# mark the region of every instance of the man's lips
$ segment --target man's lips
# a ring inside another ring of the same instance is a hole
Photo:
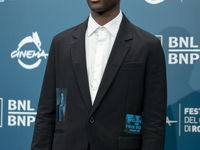
[[[89,0],[92,2],[99,2],[101,0]]]

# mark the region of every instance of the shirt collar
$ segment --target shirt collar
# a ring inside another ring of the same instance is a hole
[[[104,27],[105,27],[115,38],[119,29],[119,27],[121,23],[123,16],[121,11],[120,9],[120,13],[112,20],[103,26]],[[89,36],[93,34],[99,27],[101,27],[93,18],[91,15],[92,14],[90,14],[88,22],[87,32],[87,36]]]

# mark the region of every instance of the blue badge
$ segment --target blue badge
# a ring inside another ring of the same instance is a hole
[[[126,116],[125,127],[124,132],[136,134],[142,134],[142,116],[138,115],[127,114]]]
[[[66,109],[67,93],[67,89],[65,88],[56,88],[56,99],[57,103],[56,108],[56,121],[59,121],[64,122],[65,120]]]

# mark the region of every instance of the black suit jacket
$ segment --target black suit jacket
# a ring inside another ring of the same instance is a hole
[[[141,150],[163,150],[164,146],[166,111],[166,72],[164,54],[159,40],[154,36],[130,23],[124,15],[122,22],[114,44],[93,106],[92,105],[89,90],[86,66],[85,49],[85,33],[87,26],[87,20],[81,24],[65,31],[55,36],[52,42],[40,97],[31,150],[87,150],[89,145],[91,150],[132,150],[136,149]],[[61,90],[65,89],[67,93],[65,98],[66,112],[64,121],[56,121],[56,111],[58,111],[57,102],[56,89]],[[136,116],[142,117],[142,126],[138,124]],[[131,116],[131,120],[127,120],[127,115]],[[133,129],[141,126],[142,129],[136,130]]]

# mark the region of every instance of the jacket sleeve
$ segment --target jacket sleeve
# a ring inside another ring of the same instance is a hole
[[[56,109],[56,87],[55,59],[54,46],[54,42],[52,42],[50,50],[47,64],[45,73],[41,92],[38,106],[36,119],[33,137],[32,141],[31,150],[51,150],[52,148],[52,144],[54,132],[55,125]]]
[[[166,70],[165,59],[162,47],[159,40],[156,40],[156,41],[152,49],[149,51],[147,59],[145,78],[144,100],[143,111],[143,129],[142,146],[142,150],[164,150],[165,135],[166,115],[167,93],[166,74]]]

